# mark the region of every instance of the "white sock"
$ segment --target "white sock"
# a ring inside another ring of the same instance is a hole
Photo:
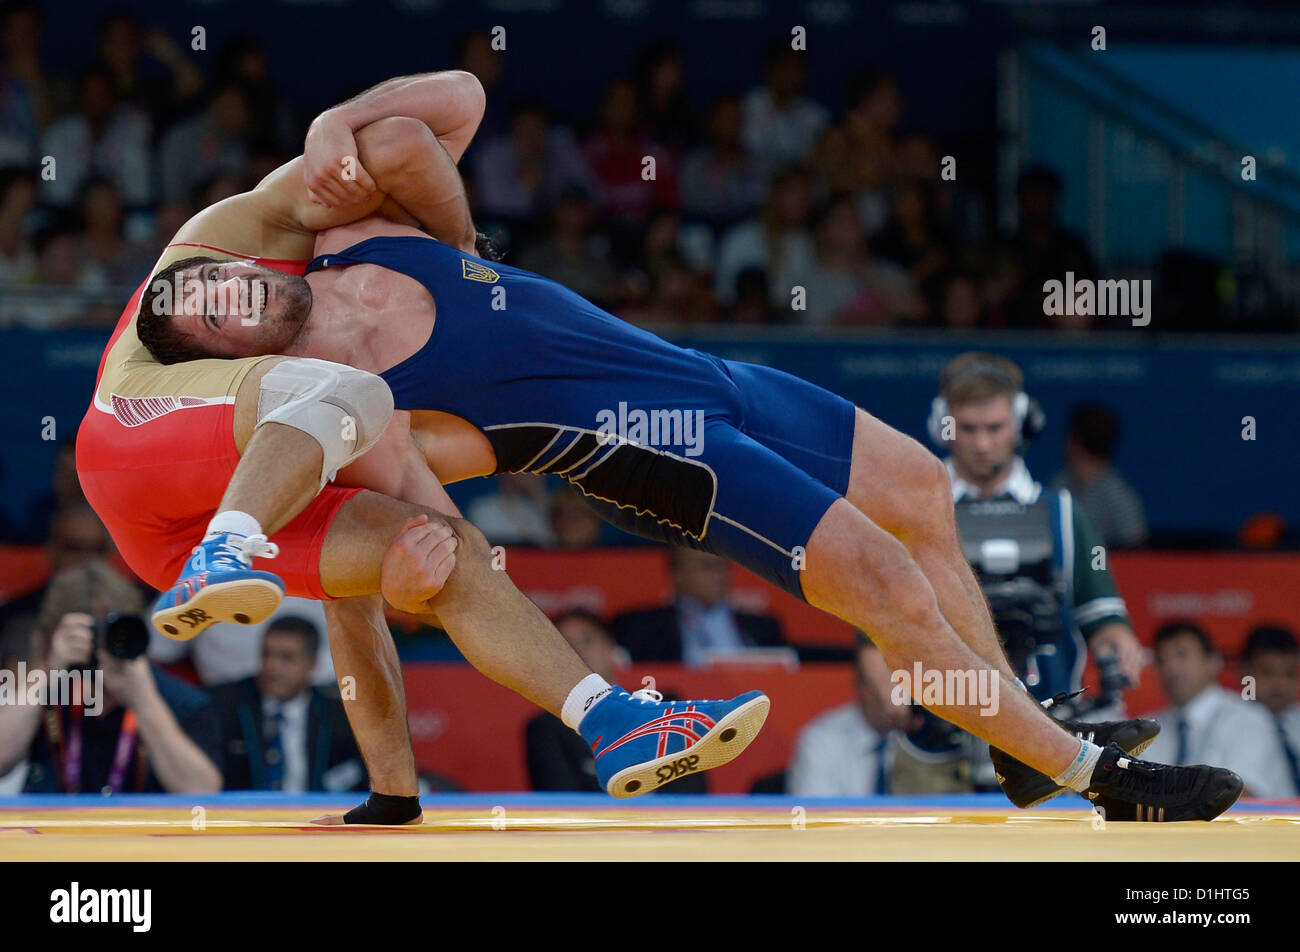
[[[562,707],[561,719],[565,725],[576,731],[587,712],[602,698],[614,689],[599,675],[592,673],[576,684],[569,694]]]
[[[263,530],[257,520],[249,514],[236,510],[230,510],[222,512],[218,512],[209,524],[203,541],[206,542],[227,534],[236,534],[246,538],[250,536],[263,534]]]
[[[1056,784],[1084,793],[1090,785],[1092,775],[1102,752],[1102,747],[1086,741],[1080,741],[1081,745],[1079,753],[1069,766],[1059,775],[1052,778]]]

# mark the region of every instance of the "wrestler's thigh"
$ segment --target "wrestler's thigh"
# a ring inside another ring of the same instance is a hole
[[[849,502],[885,530],[901,537],[915,529],[951,518],[951,497],[947,472],[942,462],[928,449],[915,439],[895,429],[859,407],[856,413],[849,484],[845,495]]]

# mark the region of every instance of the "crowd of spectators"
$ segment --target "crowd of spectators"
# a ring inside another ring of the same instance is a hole
[[[1088,318],[1046,318],[1040,288],[1045,277],[1096,272],[1087,244],[1058,221],[1063,182],[1048,168],[1027,168],[1021,178],[1019,227],[1006,235],[991,230],[991,155],[969,161],[960,179],[940,176],[945,146],[926,130],[908,126],[905,94],[889,69],[869,65],[846,79],[835,104],[809,95],[807,55],[778,40],[749,71],[737,70],[737,87],[699,103],[687,95],[689,62],[672,42],[647,44],[626,75],[605,78],[594,115],[558,114],[541,90],[514,96],[508,56],[493,49],[487,32],[461,36],[451,62],[428,64],[474,71],[488,91],[487,114],[461,165],[478,225],[507,249],[507,261],[554,278],[630,321],[657,326],[718,322],[807,326],[1088,327]],[[253,35],[233,35],[202,60],[159,27],[118,12],[99,23],[95,56],[72,75],[54,73],[38,55],[48,25],[30,0],[8,0],[0,10],[0,285],[5,291],[0,324],[109,326],[168,238],[197,210],[246,189],[299,152],[310,109],[279,91],[265,45]]]

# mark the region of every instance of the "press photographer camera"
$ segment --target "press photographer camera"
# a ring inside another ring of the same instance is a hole
[[[221,790],[219,727],[217,713],[206,693],[153,668],[145,656],[149,632],[140,614],[145,604],[140,591],[103,561],[91,561],[58,573],[51,581],[39,613],[29,667],[44,669],[51,685],[72,680],[59,674],[80,674],[80,693],[72,696],[48,696],[44,703],[0,706],[0,775],[25,756],[29,764],[24,792],[92,792],[109,794],[135,791],[205,793]]]
[[[101,650],[114,658],[125,661],[133,660],[144,655],[149,647],[150,637],[149,630],[141,614],[111,612],[94,620],[94,641],[96,648],[96,657]]]

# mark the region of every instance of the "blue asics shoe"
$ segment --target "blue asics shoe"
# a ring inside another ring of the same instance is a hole
[[[598,781],[611,796],[625,798],[647,793],[686,774],[707,770],[729,762],[739,755],[759,733],[768,713],[771,701],[759,691],[750,691],[726,701],[686,701],[664,702],[659,692],[644,688],[631,694],[616,686],[581,720],[580,733],[593,750]]]
[[[263,535],[243,536],[231,533],[197,546],[175,585],[160,595],[153,606],[152,621],[156,628],[167,637],[181,641],[188,640],[216,622],[231,621],[241,624],[255,624],[269,617],[280,604],[285,590],[282,580],[273,573],[251,569],[254,556],[274,558],[280,550]]]

